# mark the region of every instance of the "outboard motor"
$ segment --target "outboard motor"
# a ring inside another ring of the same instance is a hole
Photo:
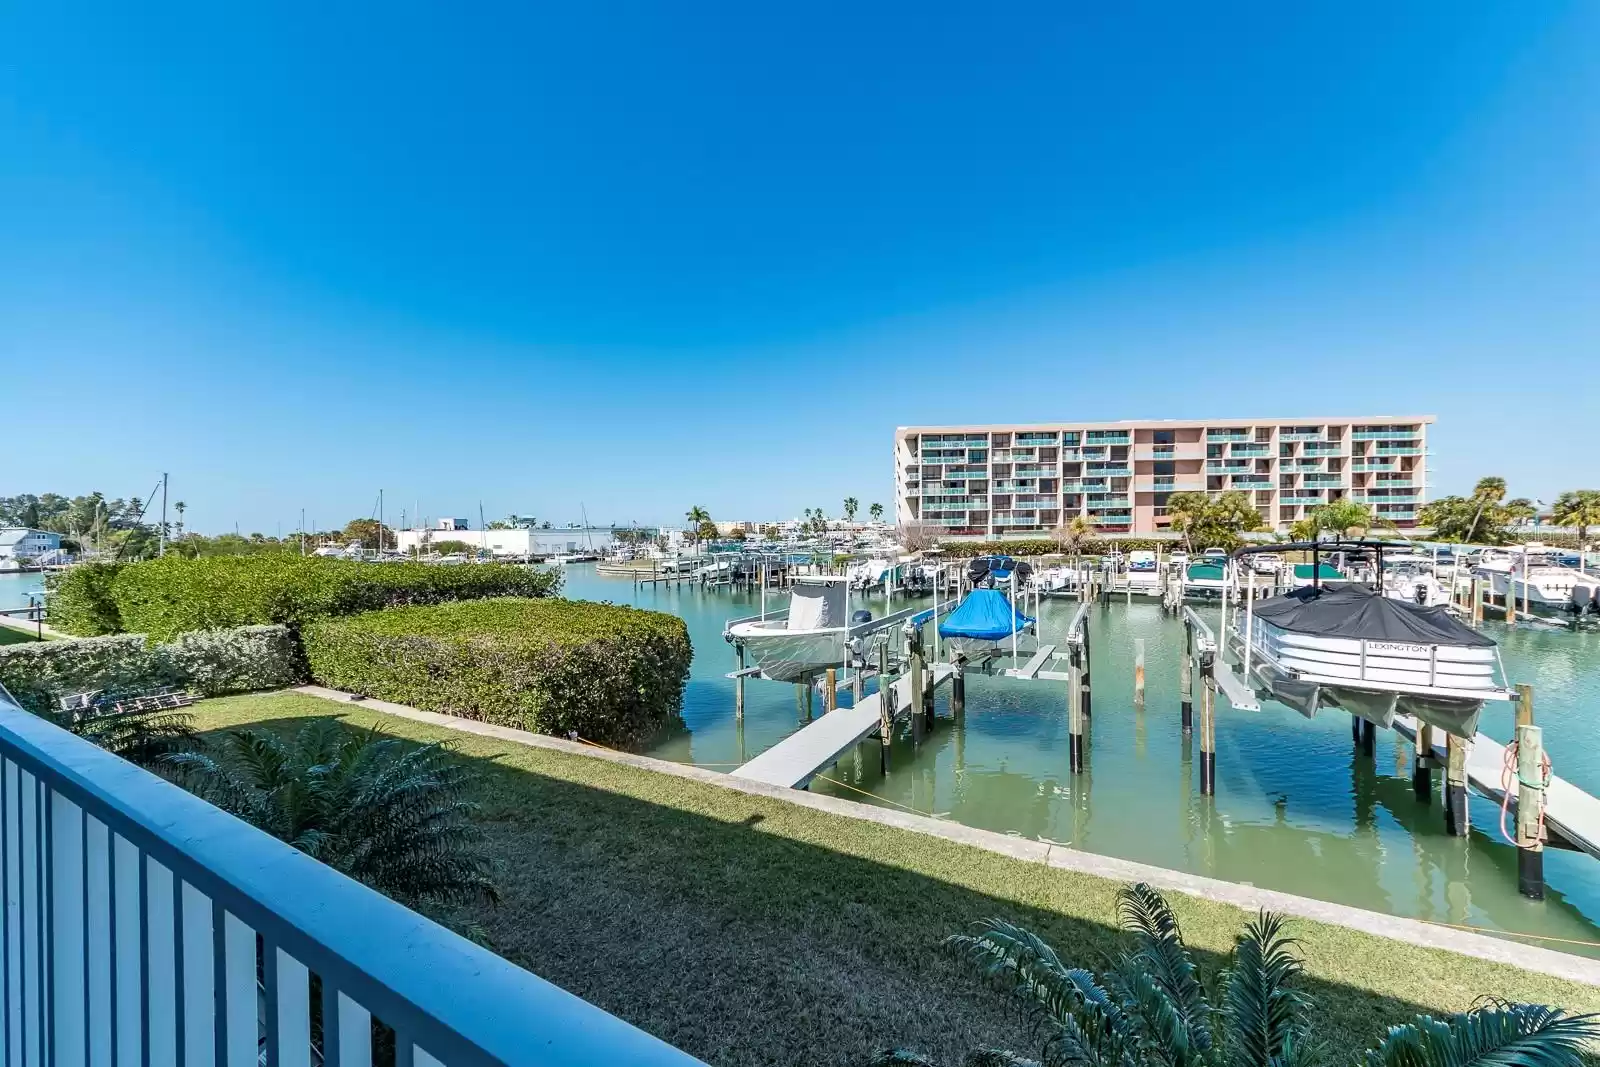
[[[852,613],[851,618],[851,626],[858,625],[873,621],[873,615],[869,610],[859,609]]]
[[[1428,605],[1428,590],[1426,584],[1418,582],[1414,587],[1413,597],[1417,604],[1424,607]]]

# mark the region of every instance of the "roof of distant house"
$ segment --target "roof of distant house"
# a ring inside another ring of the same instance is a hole
[[[6,546],[18,544],[33,533],[47,533],[43,531],[36,531],[29,528],[2,528],[0,532],[0,546]]]

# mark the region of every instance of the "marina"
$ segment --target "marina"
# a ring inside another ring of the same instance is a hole
[[[1539,943],[1600,956],[1600,908],[1600,890],[1589,855],[1553,847],[1544,854],[1545,898],[1534,902],[1517,893],[1517,850],[1501,837],[1499,801],[1476,791],[1466,798],[1471,820],[1465,838],[1448,834],[1439,798],[1423,805],[1415,794],[1413,745],[1396,730],[1377,731],[1369,751],[1352,737],[1350,716],[1326,713],[1310,719],[1270,700],[1247,712],[1219,699],[1213,724],[1214,794],[1201,793],[1200,733],[1183,733],[1179,690],[1185,626],[1155,598],[1119,596],[1088,610],[1094,700],[1083,773],[1071,774],[1069,695],[1060,679],[1029,680],[973,665],[964,674],[964,716],[955,715],[950,681],[937,687],[933,725],[918,738],[902,718],[885,771],[870,728],[807,786],[814,792],[932,814],[976,827],[1186,871],[1435,922],[1565,940]],[[578,566],[568,568],[567,596],[626,602],[679,614],[688,624],[697,651],[685,697],[683,731],[657,741],[646,754],[732,773],[807,728],[806,710],[792,684],[746,679],[743,716],[734,715],[736,660],[722,637],[729,614],[759,609],[759,593],[686,587],[643,587]],[[1600,678],[1600,634],[1515,627],[1486,621],[1511,677],[1537,680],[1538,721],[1557,777],[1590,794],[1600,791],[1600,753],[1593,751],[1587,706]],[[1050,645],[1036,672],[1060,671],[1079,601],[1045,597],[1038,609],[1038,648],[1013,668],[1026,672]],[[1514,708],[1502,702],[1484,713],[1479,730],[1502,745],[1512,740]],[[1220,633],[1221,608],[1199,603],[1191,609]],[[1136,701],[1135,674],[1140,644],[1144,659],[1144,701]],[[849,703],[846,674],[839,703]]]

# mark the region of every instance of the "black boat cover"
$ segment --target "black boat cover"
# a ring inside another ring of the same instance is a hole
[[[1288,631],[1302,634],[1360,640],[1473,647],[1494,647],[1495,641],[1452,618],[1444,606],[1430,608],[1383,597],[1353,582],[1317,587],[1307,586],[1258,603],[1253,610],[1257,618]]]

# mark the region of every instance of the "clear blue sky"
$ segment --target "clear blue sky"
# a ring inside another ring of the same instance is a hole
[[[303,506],[324,526],[370,511],[375,496],[430,515],[520,512],[557,519],[672,521],[695,503],[722,517],[781,518],[852,495],[890,503],[892,427],[936,422],[1435,412],[1435,494],[1498,472],[1523,496],[1600,484],[1593,445],[1600,388],[1600,3],[954,4],[30,4],[0,12],[0,491],[142,493],[166,469],[195,529],[292,529]]]

